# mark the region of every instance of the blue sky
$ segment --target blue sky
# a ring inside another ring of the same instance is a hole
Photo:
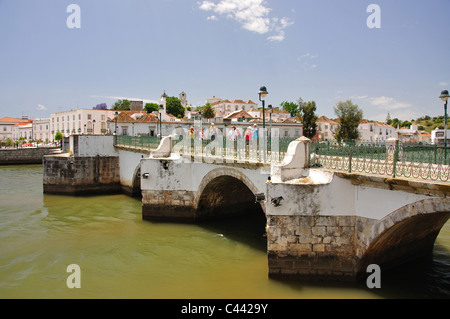
[[[202,105],[212,96],[232,100],[237,99],[258,101],[259,86],[265,85],[270,93],[265,102],[277,107],[282,101],[313,100],[317,103],[317,114],[335,118],[333,108],[337,102],[350,99],[363,110],[365,118],[384,121],[388,113],[403,120],[409,120],[425,115],[435,116],[444,114],[443,102],[438,99],[441,90],[450,88],[450,0],[421,1],[414,0],[152,0],[0,0],[0,116],[48,117],[51,112],[92,107],[105,101],[110,107],[119,97],[157,101],[164,91],[172,97],[186,91],[189,104]],[[70,29],[67,25],[67,8],[71,3],[79,5],[81,27]],[[381,28],[369,28],[366,21],[373,12],[366,12],[369,4],[377,4],[381,10]]]

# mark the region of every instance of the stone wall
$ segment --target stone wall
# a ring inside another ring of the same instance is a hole
[[[59,147],[53,148],[48,147],[44,148],[30,148],[8,149],[0,149],[0,165],[10,165],[33,164],[42,164],[44,154],[45,155],[53,154],[60,151]]]
[[[351,216],[267,216],[267,229],[269,268],[269,276],[289,278],[323,280],[335,279],[346,280],[354,277],[357,264],[355,256],[355,217]]]
[[[142,214],[144,220],[161,221],[192,222],[196,220],[196,211],[194,207],[194,192],[185,190],[142,190]]]
[[[84,195],[90,195],[120,192],[121,188],[120,181],[119,157],[102,157],[98,156],[92,157],[71,157],[66,154],[58,156],[45,156],[43,162],[44,171],[43,172],[43,179],[44,193],[51,194]]]

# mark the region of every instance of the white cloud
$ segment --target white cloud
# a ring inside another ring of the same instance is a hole
[[[269,13],[273,10],[265,6],[265,0],[220,0],[216,3],[211,1],[206,0],[198,3],[201,10],[208,11],[212,11],[219,15],[223,15],[240,23],[244,29],[255,33],[264,34],[271,32],[276,34],[268,36],[268,41],[282,41],[286,38],[284,30],[295,22],[287,18],[269,17]],[[207,18],[209,20],[217,20],[217,17],[213,15]]]
[[[356,96],[352,96],[349,98],[353,99],[364,100],[370,105],[380,109],[387,110],[395,110],[408,108],[412,106],[410,103],[404,102],[399,101],[394,98],[390,97],[383,96],[377,97],[370,97],[367,95]]]
[[[207,17],[207,20],[215,21],[219,19],[214,15],[211,16]]]
[[[380,96],[382,97],[370,98],[370,104],[376,107],[377,107],[388,110],[404,109],[412,106],[411,104],[404,102],[397,101],[397,100],[391,97],[390,97]]]
[[[302,61],[300,60],[309,59],[314,59],[318,58],[318,55],[314,55],[310,53],[305,53],[307,54],[304,54],[298,57],[297,60]]]
[[[302,67],[305,69],[313,69],[317,68],[317,64],[314,64],[309,61],[318,58],[318,55],[316,55],[309,53],[307,53],[302,55],[297,58],[298,61],[302,61]]]
[[[449,83],[447,82],[439,82],[439,86],[444,87],[449,85]]]
[[[47,109],[44,105],[38,104],[37,108],[35,109],[40,110],[47,110]]]

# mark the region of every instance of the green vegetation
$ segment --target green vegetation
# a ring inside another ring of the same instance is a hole
[[[361,109],[357,105],[353,104],[351,100],[347,100],[346,102],[339,101],[334,109],[336,115],[339,119],[340,125],[334,137],[338,140],[354,140],[358,139],[359,135],[358,128],[359,124],[363,117],[363,113]]]
[[[444,116],[431,117],[427,115],[414,119],[410,121],[403,121],[396,118],[391,120],[389,114],[386,123],[396,128],[400,127],[401,128],[408,128],[412,125],[418,125],[418,130],[430,132],[436,129],[444,129]]]

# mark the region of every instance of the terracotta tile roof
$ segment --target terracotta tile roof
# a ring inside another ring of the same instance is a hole
[[[240,118],[245,117],[243,118],[248,118],[253,119],[253,117],[245,111],[243,110],[239,110],[241,111],[236,111],[231,113],[225,117],[225,119]]]
[[[158,119],[157,119],[155,114],[152,113],[146,114],[140,117],[137,121],[139,123],[149,123],[158,122]]]
[[[117,122],[120,123],[131,123],[136,121],[131,117],[131,116],[127,114],[127,111],[122,111],[114,118],[114,122],[117,117]]]
[[[328,123],[334,125],[339,125],[339,123],[337,121],[333,120],[330,119],[325,116],[322,116],[318,118],[316,122],[323,123]]]
[[[18,118],[4,117],[0,119],[1,124],[2,123],[30,123],[33,121],[31,120],[25,120]]]

